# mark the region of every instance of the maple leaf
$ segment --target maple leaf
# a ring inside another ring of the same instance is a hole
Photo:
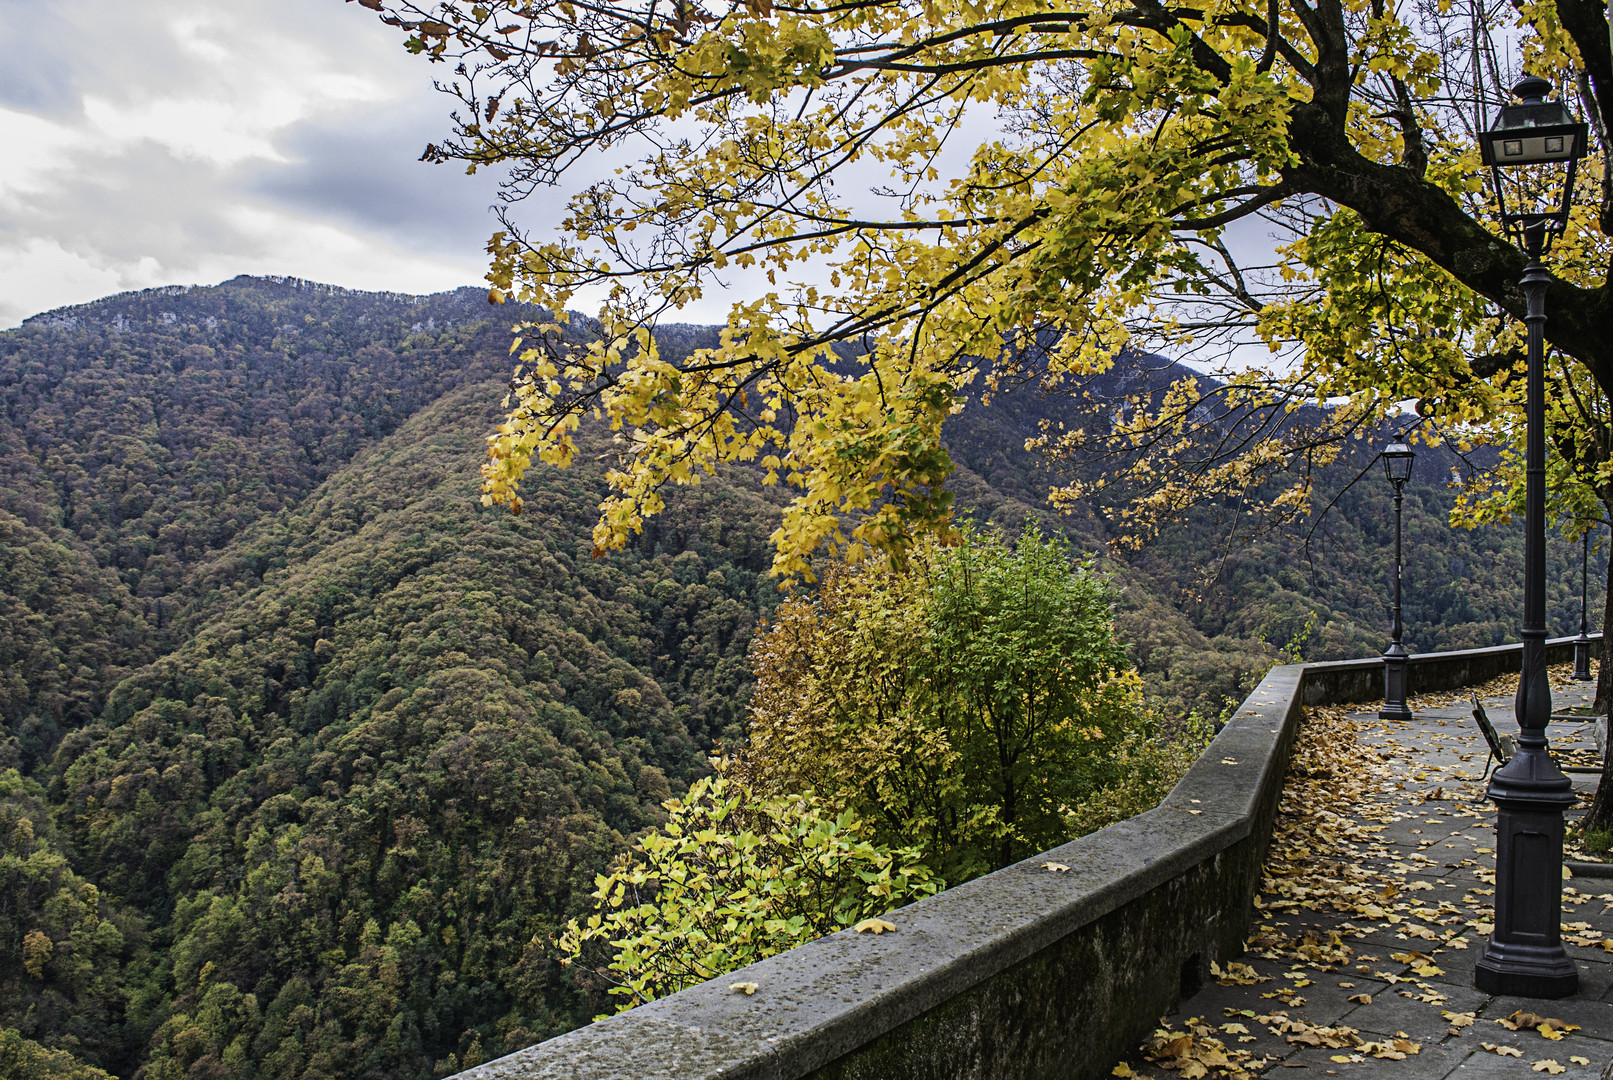
[[[729,985],[728,989],[731,991],[743,991],[747,996],[754,995],[758,988],[757,982],[737,982]]]
[[[1481,1048],[1501,1056],[1522,1058],[1523,1054],[1521,1050],[1513,1047],[1486,1042],[1481,1042]]]
[[[1053,872],[1066,872],[1071,868],[1065,864],[1054,862],[1048,862],[1041,865],[1041,868]]]
[[[1562,1065],[1553,1059],[1545,1059],[1531,1063],[1532,1070],[1536,1072],[1544,1072],[1553,1075],[1559,1074],[1566,1071],[1566,1067]]]
[[[869,930],[877,935],[887,931],[893,932],[898,929],[893,923],[877,918],[867,918],[856,924],[853,928],[858,934]]]

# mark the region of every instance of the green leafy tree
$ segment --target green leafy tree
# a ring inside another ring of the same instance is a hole
[[[999,534],[935,552],[924,676],[938,692],[938,717],[958,758],[960,784],[979,801],[995,809],[996,850],[988,855],[998,868],[1051,845],[1065,829],[1064,816],[1080,795],[1100,785],[1109,764],[1109,745],[1140,713],[1140,687],[1112,627],[1113,593],[1089,562],[1072,567],[1066,544],[1046,538],[1031,524],[1011,548]]]
[[[84,1075],[101,1075],[93,1066],[120,1071],[128,1064],[125,1024],[128,999],[147,963],[144,921],[109,898],[91,881],[75,873],[69,859],[62,853],[42,786],[12,770],[0,771],[0,960],[0,1012],[16,1037],[1,1054],[18,1054],[17,1061],[53,1061],[56,1050],[64,1060],[80,1062]],[[21,1063],[19,1075],[31,1075]]]
[[[592,969],[620,999],[618,1011],[661,997],[886,912],[945,887],[923,862],[919,847],[885,847],[867,840],[863,824],[852,809],[833,810],[811,794],[760,799],[719,760],[716,775],[697,780],[684,799],[668,801],[669,821],[639,840],[617,868],[596,878],[595,913],[569,923],[558,942],[566,963],[596,958]]]
[[[816,598],[791,600],[752,654],[759,682],[752,700],[750,740],[740,762],[761,790],[772,793],[810,789],[834,803],[855,808],[888,839],[921,839],[935,864],[953,881],[1003,866],[1069,839],[1070,809],[1112,779],[1113,749],[1123,734],[1146,723],[1138,680],[1112,630],[1112,590],[1089,564],[1072,564],[1067,547],[1030,524],[1012,546],[998,532],[979,536],[968,529],[957,547],[922,545],[902,572],[871,565],[830,575]]]
[[[25,1038],[14,1028],[0,1029],[0,1075],[10,1080],[112,1080],[112,1074],[84,1063],[65,1050],[51,1049]]]

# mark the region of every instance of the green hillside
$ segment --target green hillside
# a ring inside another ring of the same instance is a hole
[[[353,293],[299,282],[239,279],[216,288],[136,293],[39,317],[0,340],[0,1009],[1,1053],[56,1069],[65,1060],[123,1077],[432,1078],[570,1028],[598,1011],[554,963],[550,934],[583,907],[595,875],[704,770],[709,751],[743,738],[750,638],[781,595],[766,573],[782,493],[741,470],[677,492],[631,550],[594,560],[589,535],[610,454],[603,432],[586,435],[576,469],[533,472],[525,515],[480,507],[478,468],[508,372],[508,309],[491,312],[476,289],[422,298]],[[1347,496],[1309,564],[1291,542],[1227,543],[1210,515],[1107,568],[1126,589],[1120,627],[1153,695],[1171,711],[1219,713],[1292,644],[1314,658],[1370,652],[1384,641],[1388,499],[1370,480]],[[1450,494],[1424,482],[1408,498],[1408,624],[1421,647],[1487,644],[1508,636],[1518,610],[1516,531],[1452,535],[1441,519]],[[959,505],[1012,531],[1033,514],[1093,552],[1112,538],[1098,513],[1053,519],[1039,503],[1049,478],[1022,446],[1042,412],[1070,407],[1023,391],[962,414],[951,430]],[[1558,629],[1578,595],[1559,573],[1551,600]]]

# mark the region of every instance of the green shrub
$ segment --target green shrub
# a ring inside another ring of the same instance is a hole
[[[1600,856],[1606,856],[1613,848],[1613,829],[1593,829],[1582,834],[1580,841],[1581,846],[1587,853]]]
[[[1116,749],[1112,761],[1115,778],[1076,805],[1066,818],[1072,836],[1085,835],[1153,808],[1161,802],[1201,754],[1214,734],[1213,725],[1195,716],[1189,719],[1182,731],[1169,736],[1159,734],[1157,723],[1138,727],[1124,734]]]
[[[1093,793],[1121,781],[1118,753],[1134,732],[1157,729],[1143,707],[1141,685],[1112,629],[1113,588],[1089,561],[1074,560],[1066,545],[1029,525],[1016,543],[966,530],[959,546],[922,545],[902,572],[872,566],[850,567],[827,575],[816,596],[788,601],[751,653],[757,684],[751,703],[749,741],[741,757],[742,772],[767,795],[811,789],[832,806],[854,808],[886,844],[921,844],[938,873],[956,882],[1017,861],[1069,839],[1068,813]]]
[[[572,920],[558,940],[565,964],[577,962],[610,985],[607,993],[621,998],[618,1012],[723,974],[902,905],[945,887],[922,862],[917,848],[888,848],[868,842],[863,824],[851,809],[832,811],[812,795],[757,799],[744,782],[728,774],[727,762],[717,762],[718,774],[696,781],[684,799],[666,802],[671,817],[663,827],[644,836],[610,874],[596,878],[595,912],[582,921]]]

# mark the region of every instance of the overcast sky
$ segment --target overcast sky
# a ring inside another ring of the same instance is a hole
[[[356,4],[326,0],[0,0],[0,324],[6,328],[37,312],[126,290],[169,284],[212,284],[241,273],[293,275],[355,288],[424,292],[482,283],[496,177],[416,162],[424,143],[445,133],[450,100],[432,90],[433,66],[404,52],[400,35]]]
[[[461,166],[418,163],[423,145],[446,134],[452,101],[431,87],[445,69],[404,52],[401,34],[355,3],[338,0],[0,0],[0,329],[33,314],[127,290],[170,284],[214,284],[240,274],[286,274],[353,288],[423,293],[483,282],[497,174],[465,175]],[[731,278],[680,314],[687,321],[721,322],[729,302],[767,287],[758,276],[754,283]],[[558,201],[538,198],[518,213],[523,226],[541,230]],[[1270,249],[1255,222],[1240,239]],[[996,125],[982,118],[974,135],[992,138]],[[965,141],[947,153],[962,160],[973,145]]]

